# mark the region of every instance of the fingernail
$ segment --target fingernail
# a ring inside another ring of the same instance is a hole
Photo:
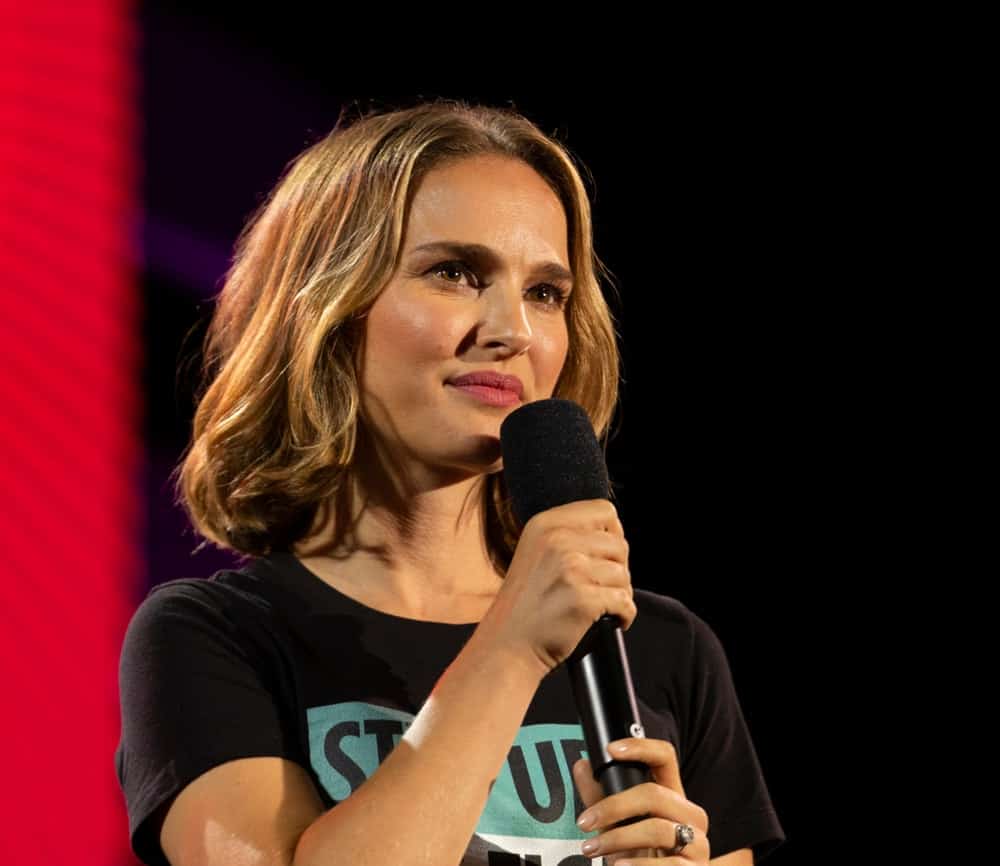
[[[600,843],[594,838],[583,843],[581,850],[583,854],[593,854],[599,849]]]
[[[590,828],[595,822],[596,817],[595,813],[589,812],[584,812],[578,819],[577,823],[580,829],[586,830]]]
[[[629,745],[626,743],[615,743],[609,746],[609,748],[612,751],[619,754],[625,753],[629,749]]]

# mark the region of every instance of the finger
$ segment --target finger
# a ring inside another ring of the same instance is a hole
[[[676,792],[686,799],[685,793],[681,777],[676,749],[670,742],[661,739],[640,737],[617,740],[608,745],[608,755],[619,761],[637,761],[647,764],[650,768],[654,781]],[[618,750],[616,746],[624,746],[625,750]]]
[[[646,763],[650,768],[653,781],[677,793],[684,801],[686,816],[680,816],[675,820],[684,820],[700,829],[707,835],[709,827],[709,816],[705,809],[687,798],[682,782],[677,751],[673,744],[663,739],[648,738],[625,738],[608,744],[608,754],[620,760],[632,760]],[[614,747],[622,745],[626,747],[624,751],[618,751]]]
[[[592,768],[588,759],[582,757],[571,767],[575,784],[585,808],[588,808],[605,797],[604,789],[593,777]]]

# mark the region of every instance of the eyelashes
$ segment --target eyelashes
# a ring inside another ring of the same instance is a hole
[[[565,308],[570,293],[559,286],[547,283],[542,283],[532,288],[533,290],[544,289],[550,291],[551,302],[543,302],[543,306],[561,310]],[[465,262],[461,260],[449,260],[437,263],[424,272],[425,275],[435,275],[441,271],[460,271],[470,276],[476,276],[475,270]],[[454,284],[454,280],[443,280],[443,282]]]

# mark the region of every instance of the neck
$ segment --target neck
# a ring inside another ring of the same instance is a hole
[[[404,483],[381,474],[351,472],[347,496],[321,507],[308,536],[293,546],[294,555],[324,565],[324,576],[337,576],[415,609],[449,599],[468,599],[494,596],[502,583],[503,572],[491,559],[485,533],[485,499],[486,475],[480,474]]]

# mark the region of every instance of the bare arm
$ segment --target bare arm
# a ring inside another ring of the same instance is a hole
[[[329,866],[344,863],[370,866],[457,866],[465,852],[486,803],[492,781],[498,776],[544,672],[542,665],[487,643],[478,630],[444,673],[405,734],[372,776],[347,798],[315,820],[301,836],[294,857],[294,866]]]

